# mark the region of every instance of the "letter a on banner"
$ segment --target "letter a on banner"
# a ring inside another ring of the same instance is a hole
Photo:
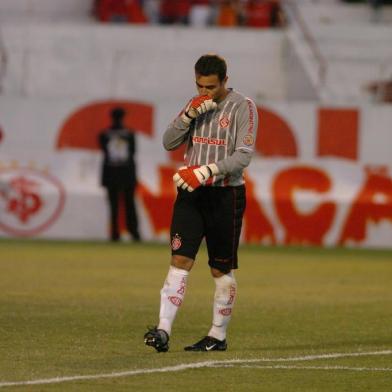
[[[295,190],[311,191],[319,193],[325,193],[331,188],[331,181],[327,174],[319,169],[304,166],[284,170],[278,174],[273,183],[273,190],[275,202],[275,207],[279,218],[286,231],[285,240],[285,244],[307,244],[322,245],[323,238],[331,226],[334,218],[336,207],[333,202],[327,202],[321,203],[313,212],[305,214],[300,212],[296,207],[294,201],[294,194]]]
[[[340,237],[339,242],[340,246],[346,244],[349,240],[353,240],[360,243],[366,239],[366,230],[368,222],[374,222],[378,223],[382,220],[388,220],[392,225],[392,179],[384,173],[380,173],[368,171],[366,180],[364,185],[357,196],[352,206]]]

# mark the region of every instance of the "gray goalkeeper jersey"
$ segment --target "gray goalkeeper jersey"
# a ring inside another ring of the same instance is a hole
[[[254,151],[258,125],[258,117],[257,110],[253,101],[232,89],[229,89],[229,93],[223,101],[218,104],[217,108],[201,115],[191,122],[190,126],[183,122],[180,115],[169,125],[163,136],[163,143],[166,150],[174,150],[183,144],[187,143],[184,159],[185,165],[189,166],[216,163],[219,169],[219,175],[214,176],[212,186],[235,186],[244,184],[243,171],[249,164]]]

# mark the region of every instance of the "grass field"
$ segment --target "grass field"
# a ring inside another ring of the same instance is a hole
[[[0,391],[270,391],[392,391],[392,251],[300,249],[245,247],[240,248],[240,268],[236,274],[239,287],[239,293],[228,335],[228,352],[185,353],[182,347],[205,335],[209,328],[212,314],[211,305],[214,286],[205,261],[206,253],[202,250],[190,277],[187,294],[173,329],[170,352],[159,354],[143,344],[143,335],[147,326],[156,324],[159,304],[159,292],[168,268],[169,250],[166,246],[151,244],[118,244],[1,240],[0,245]]]

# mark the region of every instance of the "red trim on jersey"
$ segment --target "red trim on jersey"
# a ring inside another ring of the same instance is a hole
[[[253,133],[254,123],[254,111],[253,106],[251,100],[247,99],[246,102],[247,100],[249,111],[249,122],[248,133]]]

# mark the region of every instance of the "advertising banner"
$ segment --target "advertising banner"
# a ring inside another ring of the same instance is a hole
[[[242,243],[286,245],[349,246],[392,248],[392,134],[390,130],[392,111],[387,107],[364,106],[358,107],[323,107],[309,103],[283,103],[267,102],[258,106],[259,125],[255,156],[246,171],[247,191],[247,206],[241,238]],[[181,110],[183,102],[142,102],[127,100],[113,100],[88,102],[72,99],[46,100],[0,98],[0,237],[11,237],[91,240],[108,238],[109,228],[108,208],[105,192],[100,183],[100,167],[103,159],[97,143],[98,135],[110,122],[110,109],[120,105],[127,111],[126,125],[135,130],[138,183],[136,198],[142,238],[146,240],[168,241],[172,206],[176,191],[171,178],[181,163],[183,151],[167,152],[162,145],[162,135],[167,125]]]

